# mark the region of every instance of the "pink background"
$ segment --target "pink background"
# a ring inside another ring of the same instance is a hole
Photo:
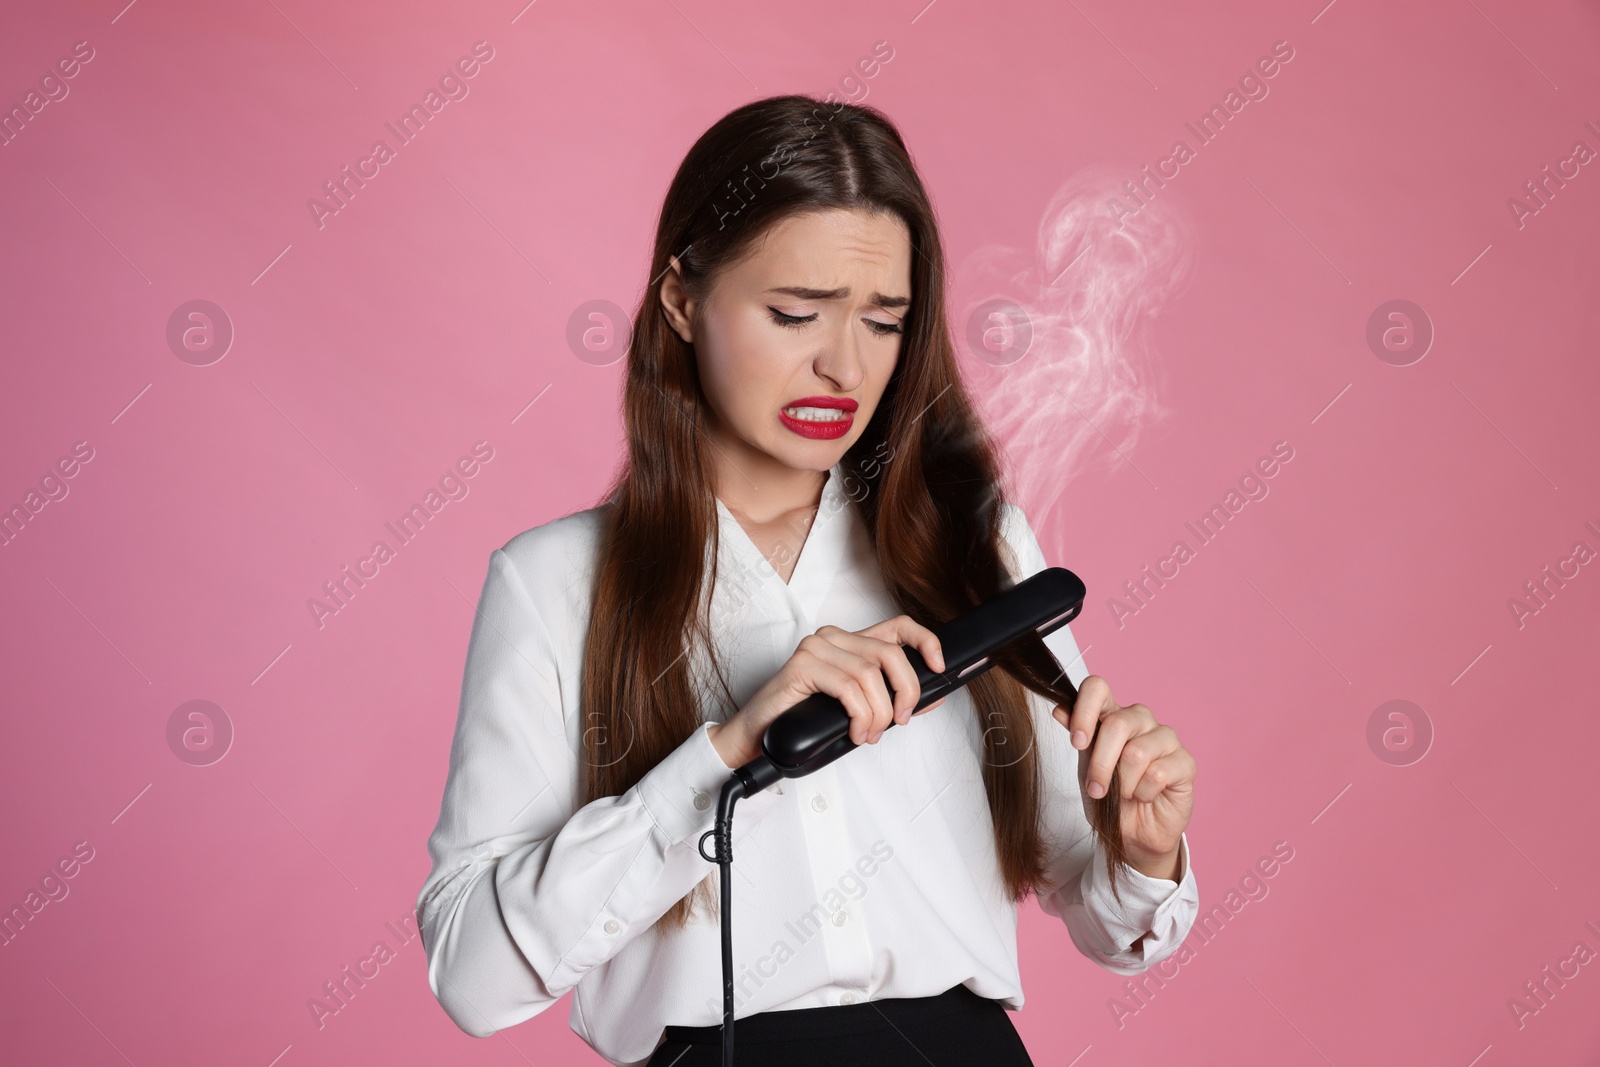
[[[8,1063],[599,1063],[567,1027],[568,1001],[486,1042],[457,1031],[430,994],[415,938],[320,1028],[306,1003],[403,922],[425,877],[472,614],[489,552],[520,531],[596,502],[619,457],[621,362],[579,359],[566,340],[570,316],[592,299],[632,310],[646,281],[652,227],[670,176],[694,138],[730,108],[764,95],[847,90],[900,124],[935,199],[950,247],[954,328],[984,298],[1037,299],[983,280],[998,247],[1027,267],[1054,198],[1102,174],[1122,182],[1156,161],[1279,40],[1295,57],[1158,193],[1144,218],[1174,241],[1146,274],[1090,255],[1073,270],[1100,270],[1135,328],[1092,354],[1141,371],[1098,399],[1049,346],[1006,368],[962,355],[979,396],[1028,381],[1060,438],[1007,437],[1046,556],[1085,578],[1091,601],[1073,628],[1091,669],[1175,727],[1200,764],[1191,837],[1203,906],[1223,913],[1142,1005],[1029,902],[1022,917],[1023,1033],[1036,1063],[1510,1064],[1586,1062],[1600,1051],[1600,942],[1591,664],[1600,627],[1600,566],[1586,564],[1520,626],[1507,602],[1582,542],[1600,550],[1594,407],[1600,165],[1589,163],[1520,228],[1506,202],[1581,141],[1600,150],[1600,17],[1591,3],[1169,4],[1160,15],[1100,0],[1063,5],[638,3],[246,4],[115,0],[12,9],[0,38],[0,102],[10,109],[82,39],[95,55],[0,153],[5,378],[0,421],[0,507],[19,505],[79,440],[94,454],[0,554],[5,611],[0,908],[18,907],[79,841],[93,856],[0,953],[0,1031]],[[495,53],[424,131],[319,229],[306,203],[480,39]],[[481,440],[494,457],[337,615],[318,626],[306,604]],[[1218,535],[1121,626],[1106,601],[1157,560],[1279,440],[1295,453]],[[1437,335],[1421,360],[1395,367],[1367,346],[1367,319],[1392,298],[1420,305]],[[219,304],[236,333],[223,359],[196,367],[168,348],[167,320],[193,298]],[[235,734],[223,760],[191,766],[167,740],[173,712],[192,699],[218,704]],[[1369,743],[1368,720],[1389,700],[1409,700],[1428,747]],[[1541,1006],[1523,988],[1572,956],[1586,945]],[[847,78],[880,40],[895,53],[868,81]],[[1294,856],[1264,880],[1250,875],[1280,841]]]

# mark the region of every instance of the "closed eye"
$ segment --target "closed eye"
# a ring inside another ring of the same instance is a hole
[[[798,328],[815,321],[818,317],[817,312],[807,316],[791,316],[769,306],[768,310],[772,314],[774,322],[781,326],[792,328]],[[865,321],[878,335],[895,335],[904,333],[901,325],[884,323],[877,320],[866,319]]]

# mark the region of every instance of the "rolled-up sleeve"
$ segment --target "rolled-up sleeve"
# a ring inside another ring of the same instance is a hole
[[[1179,880],[1151,878],[1123,863],[1117,868],[1117,896],[1112,893],[1103,846],[1090,827],[1078,781],[1079,750],[1072,748],[1065,728],[1053,718],[1053,704],[1032,692],[1029,696],[1040,753],[1045,800],[1043,816],[1046,838],[1057,851],[1038,901],[1044,913],[1061,918],[1078,950],[1105,969],[1120,974],[1138,974],[1176,951],[1191,930],[1199,912],[1199,899],[1186,833],[1179,840]],[[1049,565],[1023,512],[1015,504],[1007,504],[1003,527],[1016,564],[1019,582]],[[1080,686],[1089,673],[1069,626],[1062,626],[1043,640],[1073,685]]]
[[[538,1014],[575,986],[584,974],[609,960],[717,867],[698,853],[698,837],[714,825],[717,795],[731,774],[702,724],[626,792],[577,806],[576,783],[582,753],[581,710],[562,694],[573,691],[579,664],[553,642],[539,602],[505,549],[492,552],[471,634],[439,820],[427,843],[433,867],[416,901],[432,990],[451,1019],[466,1033],[483,1037]],[[735,843],[758,824],[777,798],[765,791],[741,802],[734,824]]]
[[[1180,880],[1151,878],[1124,864],[1119,868],[1118,883],[1120,902],[1111,894],[1102,847],[1097,842],[1080,875],[1040,901],[1043,911],[1062,918],[1080,951],[1106,969],[1119,974],[1137,974],[1172,954],[1187,936],[1198,913],[1198,891],[1189,862],[1186,832],[1180,840]]]

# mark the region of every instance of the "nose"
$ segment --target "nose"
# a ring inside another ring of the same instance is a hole
[[[864,365],[860,349],[860,342],[846,326],[840,334],[827,339],[821,351],[814,357],[813,368],[819,378],[830,383],[836,392],[847,393],[857,390],[864,378]]]

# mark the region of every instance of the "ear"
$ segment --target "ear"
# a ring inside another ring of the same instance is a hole
[[[661,304],[671,327],[685,343],[693,344],[692,325],[695,303],[689,296],[683,282],[677,256],[669,256],[669,266],[663,277],[659,291]]]

